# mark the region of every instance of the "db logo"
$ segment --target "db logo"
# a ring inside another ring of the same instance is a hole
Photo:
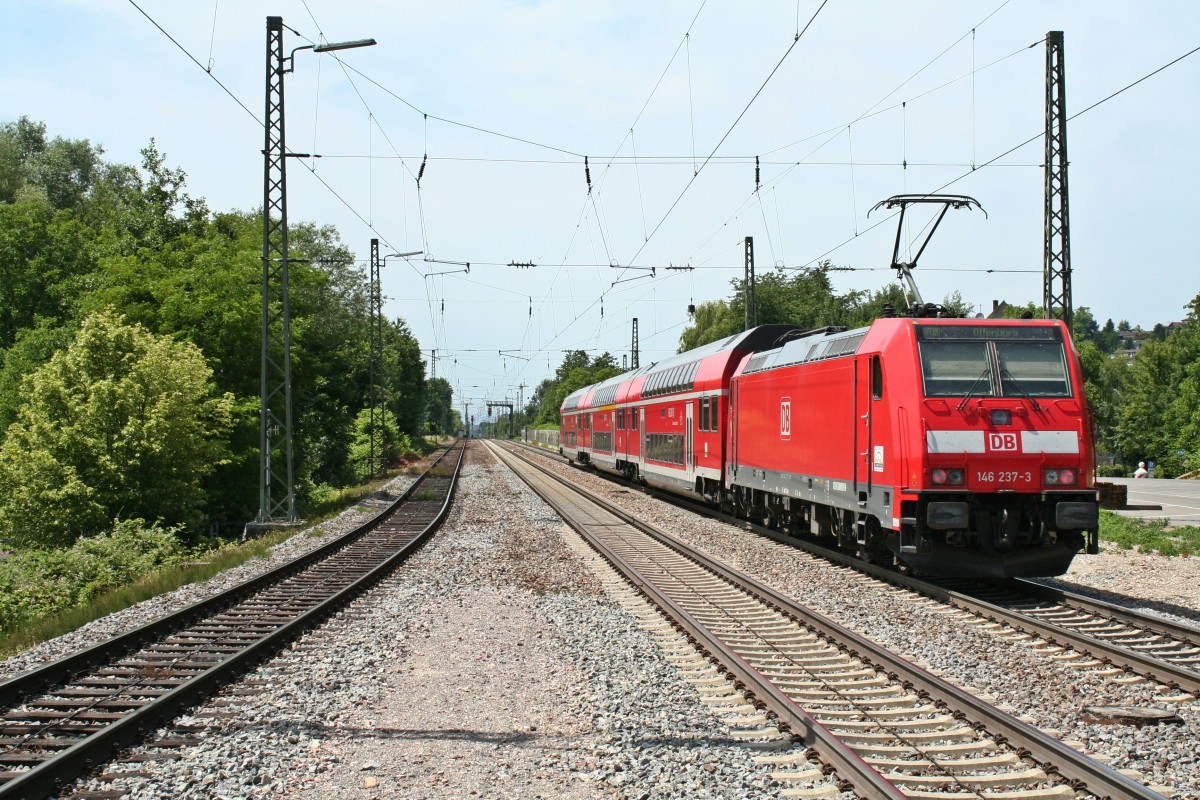
[[[781,439],[789,439],[791,432],[791,405],[790,398],[781,398],[780,417],[780,431]]]
[[[988,433],[988,449],[991,451],[1018,451],[1017,433]]]

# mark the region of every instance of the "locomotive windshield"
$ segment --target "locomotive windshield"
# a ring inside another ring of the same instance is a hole
[[[1060,331],[1057,327],[978,325],[949,326],[917,325],[917,331],[921,358],[925,395],[929,397],[1068,397],[1071,391],[1064,346]]]

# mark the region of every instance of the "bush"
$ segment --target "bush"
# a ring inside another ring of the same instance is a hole
[[[1098,466],[1096,471],[1097,477],[1127,477],[1133,472],[1123,465],[1117,464],[1111,465],[1102,465]]]
[[[177,536],[178,528],[161,528],[156,524],[148,526],[141,519],[115,521],[111,531],[79,539],[69,550],[32,549],[15,552],[0,564],[0,627],[7,629],[87,603],[103,592],[123,586],[155,570],[182,562],[190,555]]]

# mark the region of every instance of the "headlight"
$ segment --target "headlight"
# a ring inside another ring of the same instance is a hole
[[[936,468],[931,471],[931,480],[934,485],[962,485],[964,482],[964,472],[960,469],[946,469]]]
[[[1055,468],[1044,470],[1044,484],[1048,486],[1073,486],[1077,484],[1078,477],[1077,470],[1070,468]]]

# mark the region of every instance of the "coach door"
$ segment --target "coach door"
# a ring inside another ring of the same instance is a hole
[[[646,462],[647,449],[646,451],[646,435],[645,412],[645,406],[637,408],[637,412],[639,416],[639,423],[638,427],[639,431],[639,462],[644,465]]]
[[[694,409],[695,401],[687,401],[685,404],[685,460],[684,467],[689,479],[694,478],[695,469],[694,454]]]
[[[725,439],[728,456],[727,460],[730,464],[727,479],[731,481],[736,477],[738,460],[737,455],[737,443],[739,438],[736,434],[737,428],[737,395],[739,391],[739,383],[733,380],[730,384],[730,390],[728,406],[726,417],[726,424],[721,434]]]

